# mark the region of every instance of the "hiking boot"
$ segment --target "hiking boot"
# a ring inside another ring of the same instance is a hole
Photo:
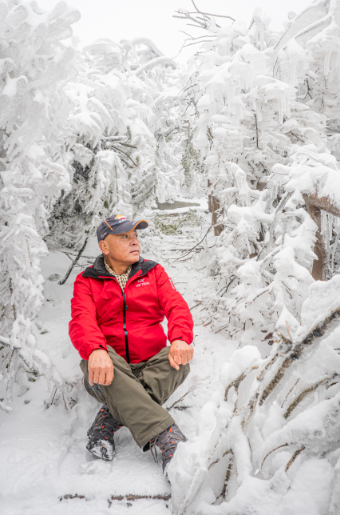
[[[167,476],[166,470],[177,448],[178,443],[181,441],[185,442],[187,439],[183,434],[176,424],[174,424],[155,437],[150,441],[150,449],[156,462],[158,457],[154,454],[154,447],[157,446],[160,450],[162,457],[162,465],[163,473]]]
[[[87,433],[89,440],[88,444],[86,446],[87,450],[91,452],[95,456],[106,461],[112,461],[115,454],[114,435],[117,430],[123,426],[120,423],[114,419],[110,413],[106,404],[105,403],[97,414],[93,423]]]

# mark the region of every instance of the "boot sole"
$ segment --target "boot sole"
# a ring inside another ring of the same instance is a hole
[[[105,461],[112,461],[115,455],[115,447],[111,444],[108,442],[104,440],[100,440],[94,444],[93,445],[91,441],[86,445],[86,449],[93,455],[97,458],[101,459]]]

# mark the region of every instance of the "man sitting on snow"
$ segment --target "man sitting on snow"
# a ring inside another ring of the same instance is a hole
[[[141,258],[137,230],[149,227],[145,220],[132,221],[120,215],[113,215],[101,222],[97,229],[97,237],[102,254],[96,259],[93,265],[77,276],[74,286],[74,295],[71,303],[72,319],[68,327],[71,341],[83,359],[80,365],[84,375],[84,384],[87,391],[103,404],[88,432],[89,441],[86,448],[96,456],[105,460],[112,460],[115,452],[114,433],[124,425],[130,430],[135,441],[145,451],[157,445],[162,454],[163,472],[170,461],[179,442],[187,440],[171,416],[162,406],[188,375],[190,370],[189,361],[193,358],[192,338],[193,320],[187,304],[175,287],[162,266],[153,261]],[[168,338],[172,345],[166,346],[167,339],[161,325],[165,315],[168,320]]]

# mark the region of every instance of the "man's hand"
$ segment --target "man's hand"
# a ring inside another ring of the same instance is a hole
[[[114,369],[112,361],[107,351],[106,350],[96,349],[90,354],[88,362],[89,382],[92,387],[96,383],[107,386],[111,384],[113,380],[114,374]]]
[[[192,347],[185,342],[180,340],[174,340],[171,345],[169,352],[168,358],[171,366],[177,370],[179,370],[179,365],[185,365],[190,362],[193,356],[194,351]]]

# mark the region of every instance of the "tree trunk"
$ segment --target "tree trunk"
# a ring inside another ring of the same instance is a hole
[[[208,208],[210,213],[212,213],[212,224],[214,228],[214,235],[218,237],[221,233],[223,229],[223,224],[217,224],[218,214],[219,216],[220,203],[218,199],[212,194],[208,194]],[[208,178],[208,192],[212,184],[210,180]]]
[[[212,224],[214,228],[214,235],[218,237],[221,233],[223,229],[223,224],[219,224],[217,223],[218,217],[220,213],[220,203],[218,199],[214,196],[212,194],[211,198],[212,218]]]
[[[212,213],[212,194],[208,194],[208,208],[210,213]],[[208,185],[208,191],[209,191],[211,186],[211,182],[208,178],[208,182],[207,187]]]
[[[326,197],[320,197],[319,198],[317,194],[310,195],[306,195],[304,194],[303,196],[306,203],[306,198],[309,203],[310,203],[314,205],[314,206],[331,214],[331,215],[340,217],[340,208],[334,204],[330,198]]]
[[[309,195],[304,194],[303,196],[309,213],[311,217],[318,227],[316,234],[317,242],[316,240],[314,251],[318,259],[313,261],[312,276],[315,280],[326,280],[328,267],[328,257],[327,244],[322,233],[321,226],[321,211],[323,210],[335,216],[340,216],[340,209],[327,197],[318,197],[317,194]]]

